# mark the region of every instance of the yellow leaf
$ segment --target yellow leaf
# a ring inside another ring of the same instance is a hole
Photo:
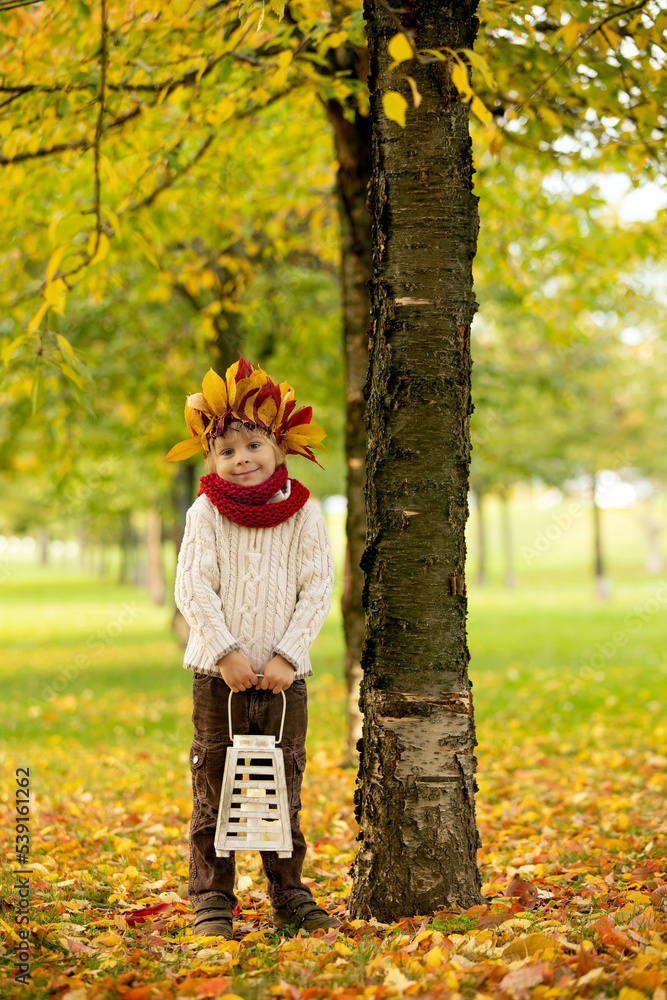
[[[424,963],[427,968],[436,968],[443,964],[445,960],[445,957],[440,947],[432,947],[427,953],[425,957]]]
[[[5,921],[0,919],[0,926],[12,937],[18,942],[20,943],[21,939],[19,935],[13,930],[11,926],[6,923]]]
[[[29,333],[34,333],[38,328],[44,316],[49,308],[49,302],[43,302],[38,311],[29,322],[27,328]]]
[[[258,415],[260,419],[268,428],[277,415],[277,408],[274,400],[270,396],[261,404],[258,410]]]
[[[327,43],[327,47],[335,48],[342,44],[347,38],[347,31],[339,31],[331,34],[326,38]]]
[[[641,892],[637,890],[633,890],[626,894],[628,900],[638,906],[647,907],[651,902],[651,898],[649,894]]]
[[[109,250],[109,240],[105,233],[99,233],[99,242],[97,233],[92,233],[89,239],[87,249],[88,255],[92,257],[90,264],[95,264],[105,259]]]
[[[407,106],[407,102],[401,94],[395,91],[388,91],[383,94],[383,106],[385,114],[389,119],[396,122],[403,128],[405,128],[405,117]]]
[[[546,123],[556,130],[560,130],[562,126],[559,116],[549,108],[542,106],[539,110],[541,116]]]
[[[106,205],[102,205],[100,209],[110,223],[117,237],[122,239],[122,232],[119,219],[115,212]]]
[[[473,112],[484,125],[490,125],[493,121],[493,115],[478,96],[474,95],[471,104],[471,108]]]
[[[546,935],[541,933],[534,933],[516,938],[502,949],[503,956],[508,955],[515,955],[520,958],[531,957],[535,955],[547,955],[552,954],[561,946],[558,942]]]
[[[155,267],[159,269],[160,265],[154,250],[143,236],[140,233],[134,232],[134,238],[142,252],[151,263],[153,263]]]
[[[180,461],[189,458],[202,451],[202,444],[198,437],[194,436],[180,442],[171,449],[162,461]]]
[[[417,108],[419,107],[423,96],[419,92],[415,80],[410,76],[406,74],[406,78],[411,88],[413,100],[414,107]]]
[[[81,389],[85,389],[82,379],[74,369],[69,364],[63,363],[59,366],[61,371],[65,374],[67,378]]]
[[[618,995],[618,1000],[647,1000],[646,996],[647,995],[640,991],[627,986],[623,986]]]
[[[59,267],[68,246],[69,246],[69,241],[60,246],[52,253],[46,268],[46,281],[47,283],[51,282]]]
[[[236,108],[235,102],[228,97],[224,97],[217,105],[216,109],[218,121],[223,123],[234,115]]]
[[[52,307],[54,311],[59,315],[64,315],[67,287],[61,277],[47,285],[44,291],[44,299],[46,304]]]
[[[213,412],[218,416],[223,416],[228,408],[228,402],[227,387],[225,382],[213,369],[209,369],[202,382],[202,390],[206,401]]]
[[[400,32],[391,38],[388,44],[388,52],[394,61],[389,67],[390,70],[402,62],[414,58],[413,49],[408,39],[404,33]]]
[[[467,100],[473,97],[474,95],[469,83],[467,69],[459,62],[455,62],[451,71],[451,80],[458,92]]]
[[[25,333],[3,345],[2,349],[0,352],[0,356],[4,364],[8,364],[17,348],[29,337],[29,333]]]
[[[577,43],[580,31],[588,26],[582,24],[572,19],[562,30],[562,36],[566,46],[569,50]]]
[[[280,52],[278,56],[278,64],[280,68],[285,68],[291,64],[293,56],[292,52],[289,48]]]
[[[111,932],[99,935],[93,939],[95,943],[103,946],[104,947],[113,947],[122,943],[122,937],[116,933]]]
[[[60,351],[65,361],[70,364],[75,364],[76,356],[68,340],[63,336],[59,334],[56,334],[56,338],[59,346]]]
[[[408,979],[396,966],[391,966],[384,979],[383,985],[392,989],[400,993],[404,992],[408,986],[412,985],[413,980]]]
[[[272,11],[276,14],[279,20],[283,20],[285,5],[285,0],[271,0],[271,7]]]

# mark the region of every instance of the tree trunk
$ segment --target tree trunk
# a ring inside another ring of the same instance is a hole
[[[120,561],[118,581],[119,585],[126,585],[136,582],[135,572],[137,563],[136,538],[129,511],[123,511],[121,515],[121,526],[119,538],[120,552]]]
[[[603,552],[601,524],[601,512],[597,502],[596,492],[597,482],[597,472],[592,476],[592,503],[593,525],[594,555],[594,571],[597,595],[600,600],[607,601],[611,595],[611,583],[606,574],[605,562]]]
[[[368,284],[372,276],[371,253],[372,236],[370,215],[367,204],[367,190],[371,172],[371,122],[356,111],[353,123],[346,119],[339,101],[331,100],[327,104],[327,114],[333,126],[338,164],[338,199],[341,229],[341,273],[347,394],[346,431],[347,491],[346,549],[344,583],[341,605],[346,644],[345,657],[345,674],[347,694],[347,726],[345,763],[357,762],[357,742],[362,736],[362,717],[359,707],[359,688],[361,677],[361,655],[364,633],[364,615],[362,603],[363,579],[360,563],[365,544],[366,518],[364,493],[366,444],[364,387],[368,368],[368,340],[371,305]]]
[[[49,563],[49,537],[47,532],[44,528],[40,533],[38,539],[40,564],[46,567]]]
[[[653,517],[649,514],[641,518],[640,522],[645,533],[646,538],[647,550],[645,564],[645,568],[648,573],[652,575],[659,575],[664,571],[665,565],[665,561],[658,541],[663,530],[663,525],[661,521]]]
[[[373,312],[367,421],[367,544],[363,557],[366,628],[362,660],[363,748],[356,795],[360,828],[351,904],[354,917],[387,920],[480,902],[481,877],[475,859],[479,843],[474,814],[475,737],[466,640],[465,541],[470,450],[470,325],[475,311],[471,267],[477,240],[477,200],[472,193],[472,166],[467,107],[459,101],[444,63],[408,64],[423,99],[418,111],[409,105],[405,130],[384,117],[381,98],[389,60],[387,42],[398,30],[380,0],[364,0],[370,55],[371,112],[373,127],[373,171],[369,201],[373,220]],[[477,28],[476,2],[421,0],[406,23],[420,48],[472,48]]]
[[[165,589],[162,550],[162,520],[157,510],[149,509],[147,516],[147,527],[146,536],[147,558],[148,584],[149,595],[152,603],[158,606],[163,606],[165,601]]]
[[[513,542],[510,512],[509,493],[507,489],[501,489],[500,494],[501,522],[501,530],[503,549],[505,568],[504,579],[506,589],[515,589],[517,586],[517,578],[514,566],[513,549]]]
[[[487,582],[487,556],[486,535],[484,515],[484,500],[485,494],[483,490],[478,489],[475,494],[477,509],[478,562],[478,566],[476,578],[476,582],[478,586],[485,586]]]

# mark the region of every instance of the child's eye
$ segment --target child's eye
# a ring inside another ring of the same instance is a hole
[[[261,446],[259,442],[251,442],[248,446],[250,448],[256,447],[254,448],[256,448]]]

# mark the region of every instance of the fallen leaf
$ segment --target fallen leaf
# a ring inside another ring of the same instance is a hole
[[[510,882],[504,894],[509,898],[517,898],[525,909],[533,909],[536,905],[538,898],[538,889],[534,884],[515,875]]]

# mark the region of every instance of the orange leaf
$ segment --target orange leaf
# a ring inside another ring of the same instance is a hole
[[[197,988],[197,992],[198,996],[206,997],[220,996],[226,992],[232,981],[225,977],[218,977],[201,983]]]
[[[202,445],[201,440],[197,437],[192,437],[178,443],[173,447],[162,461],[180,461],[193,456],[202,451]]]
[[[152,994],[152,985],[146,985],[142,986],[129,988],[126,992],[123,993],[123,1000],[149,1000]]]

